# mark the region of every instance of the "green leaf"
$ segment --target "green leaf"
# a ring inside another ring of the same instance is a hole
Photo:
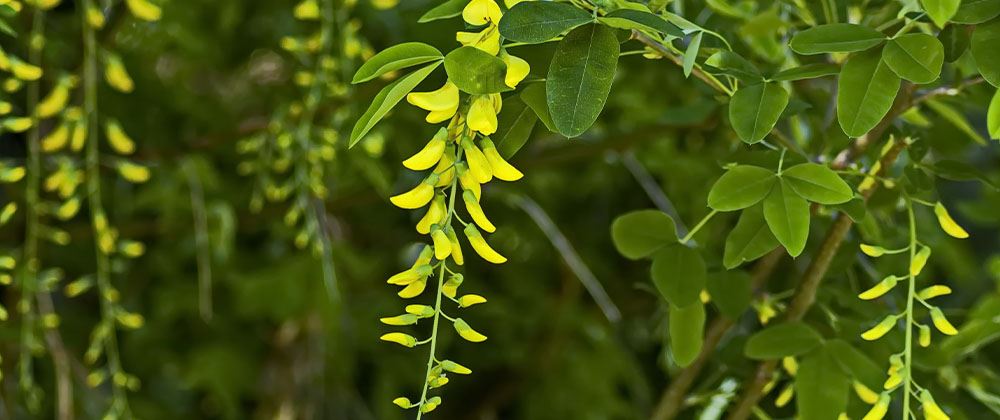
[[[977,180],[1000,191],[1000,186],[991,179],[984,173],[974,166],[961,161],[951,160],[942,160],[935,163],[931,169],[938,177],[956,181],[962,181]]]
[[[780,71],[769,78],[772,81],[791,81],[809,79],[838,74],[840,70],[839,66],[831,64],[819,63],[814,64],[809,64]]]
[[[589,22],[593,21],[593,16],[585,11],[567,3],[526,1],[517,4],[505,13],[499,23],[499,29],[502,36],[511,41],[527,43],[539,43],[549,41],[564,32]]]
[[[706,316],[704,307],[701,302],[696,302],[683,307],[678,307],[671,304],[669,318],[669,331],[671,352],[676,363],[681,367],[685,367],[695,360],[700,352],[703,344],[703,332]]]
[[[723,262],[726,269],[732,269],[747,261],[751,261],[761,257],[780,245],[767,225],[763,215],[762,206],[752,206],[743,211],[736,225],[726,239]]]
[[[748,83],[761,82],[763,78],[759,70],[751,63],[740,55],[730,51],[719,51],[711,56],[705,61],[706,69],[713,73],[730,75]]]
[[[752,297],[751,282],[750,275],[743,271],[724,271],[708,276],[706,287],[713,303],[723,315],[731,319],[738,319],[750,305]]]
[[[743,142],[752,144],[762,140],[774,127],[788,103],[789,99],[788,92],[777,83],[759,83],[739,89],[732,97],[729,106],[729,116],[734,129]]]
[[[968,48],[970,43],[970,37],[969,32],[964,26],[954,25],[949,25],[938,34],[939,40],[943,45],[945,54],[945,61],[951,63],[959,59],[965,52]]]
[[[963,24],[979,24],[990,20],[1000,15],[1000,0],[962,0],[958,10],[951,19],[951,22]]]
[[[519,96],[512,96],[504,99],[502,109],[498,117],[499,122],[497,133],[492,136],[498,150],[502,157],[509,159],[527,142],[538,119],[533,110],[526,105]]]
[[[854,222],[859,223],[864,219],[867,213],[867,209],[864,200],[856,196],[847,202],[834,206],[839,210],[847,214]]]
[[[687,47],[683,57],[682,67],[685,77],[689,77],[693,69],[699,51],[703,33],[699,31],[693,35]]]
[[[797,356],[807,353],[821,345],[823,340],[820,334],[804,323],[799,321],[791,321],[768,327],[750,336],[747,341],[744,348],[744,355],[750,359],[761,360],[770,360],[793,356]]]
[[[695,303],[700,304],[699,296],[705,285],[707,273],[706,265],[700,254],[696,250],[680,244],[672,244],[656,252],[653,256],[651,271],[652,280],[657,289],[670,304],[683,307]]]
[[[882,374],[883,370],[868,355],[840,339],[835,339],[826,342],[823,347],[829,354],[833,355],[843,372],[860,382],[869,388],[875,390],[880,389],[885,379],[885,375]]]
[[[833,205],[848,202],[853,196],[853,192],[849,185],[845,182],[832,170],[824,165],[812,163],[803,163],[784,170],[781,175],[782,179],[790,185],[796,194],[805,199],[814,202],[827,205]]]
[[[943,28],[956,13],[960,7],[961,0],[921,0],[921,3],[924,9],[933,22],[939,27]]]
[[[407,42],[390,47],[380,52],[365,62],[354,75],[352,84],[362,83],[393,71],[416,65],[438,60],[443,57],[440,51],[429,45],[418,42]]]
[[[614,220],[611,227],[613,243],[619,252],[627,258],[635,260],[647,257],[657,250],[669,244],[676,244],[678,240],[674,221],[669,215],[657,210],[640,210],[621,215]]]
[[[621,29],[633,30],[639,30],[651,32],[656,32],[678,38],[685,36],[680,28],[668,22],[658,15],[644,11],[627,9],[619,9],[599,18],[599,21],[609,26]]]
[[[889,41],[884,49],[882,58],[886,65],[900,77],[918,84],[925,84],[933,82],[940,76],[944,58],[944,48],[940,41],[930,35],[919,33],[903,35]]]
[[[1000,18],[996,18],[991,21],[981,25],[977,25],[972,35],[971,42],[971,50],[980,74],[991,84],[996,87],[1000,87],[1000,48],[996,48],[1000,43]]]
[[[457,86],[461,91],[472,94],[490,94],[510,90],[505,83],[506,65],[501,59],[477,48],[470,46],[464,46],[450,52],[445,58],[444,63],[449,80]]]
[[[989,134],[991,138],[1000,140],[1000,90],[999,88],[995,94],[994,94],[989,106],[987,114],[987,125]]]
[[[603,25],[589,24],[573,30],[560,42],[554,54],[548,73],[546,84],[547,102],[554,124],[560,133],[569,138],[578,136],[586,131],[596,120],[603,109],[609,95],[616,70],[620,47],[614,30]],[[531,4],[536,2],[518,3],[518,5]]]
[[[360,140],[397,104],[434,70],[442,63],[438,61],[414,71],[386,86],[378,93],[365,113],[359,118],[352,130],[350,138],[349,147],[353,147]]]
[[[774,236],[786,249],[792,257],[797,257],[802,251],[808,238],[810,217],[809,205],[807,201],[796,194],[788,181],[781,179],[777,186],[773,187],[763,203],[764,217]]]
[[[900,79],[881,59],[881,51],[874,50],[854,55],[847,60],[841,72],[838,84],[837,111],[839,123],[846,134],[851,137],[860,137],[876,126],[890,109],[900,86]]]
[[[847,408],[850,379],[840,368],[832,353],[822,348],[817,351],[805,356],[800,364],[795,380],[796,403],[799,417],[804,419],[827,420],[836,420]]]
[[[523,102],[534,111],[536,115],[543,123],[550,132],[558,132],[552,120],[548,107],[546,96],[546,89],[544,83],[531,83],[521,91],[520,96]]]
[[[461,15],[463,10],[469,2],[469,0],[449,0],[433,8],[427,12],[418,19],[418,23],[424,23],[442,19],[445,19]]]
[[[769,170],[760,167],[747,165],[740,165],[729,170],[720,177],[709,191],[708,200],[708,206],[718,211],[733,211],[749,207],[763,199],[771,190],[777,179],[774,173]]]
[[[954,125],[971,139],[975,142],[981,145],[986,145],[987,141],[982,137],[976,129],[971,126],[962,113],[945,103],[934,99],[929,99],[926,103],[934,112]]]
[[[797,53],[805,55],[839,52],[850,52],[863,51],[874,47],[880,44],[886,39],[885,35],[878,31],[861,25],[842,23],[834,23],[814,27],[800,32],[793,36],[790,42],[791,49]]]

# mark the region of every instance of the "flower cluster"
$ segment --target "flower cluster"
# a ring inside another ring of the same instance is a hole
[[[430,344],[425,383],[418,401],[400,397],[393,401],[402,408],[417,408],[419,415],[434,410],[441,402],[440,396],[428,397],[428,390],[448,383],[447,373],[468,374],[471,370],[452,361],[438,359],[436,353],[438,326],[442,318],[449,322],[460,337],[471,342],[482,342],[488,338],[474,329],[463,318],[448,316],[442,309],[442,296],[464,308],[487,301],[482,296],[474,294],[459,295],[458,291],[465,277],[448,266],[450,261],[459,267],[465,263],[460,236],[464,237],[476,254],[490,263],[499,264],[508,261],[486,241],[482,232],[493,233],[497,228],[487,217],[482,208],[483,185],[493,180],[516,181],[523,177],[522,173],[504,159],[489,136],[497,131],[502,99],[500,94],[465,94],[450,79],[441,88],[428,92],[412,92],[405,97],[409,103],[428,112],[425,119],[430,124],[449,123],[437,131],[422,149],[403,162],[403,166],[414,171],[429,171],[420,183],[408,191],[391,197],[390,201],[398,207],[412,210],[426,208],[424,215],[416,224],[417,233],[430,236],[431,245],[425,245],[410,268],[389,278],[388,283],[402,288],[397,294],[404,299],[418,298],[425,290],[429,280],[437,275],[437,288],[433,306],[417,304],[406,305],[405,314],[380,319],[387,325],[400,326],[416,324],[420,319],[433,319],[431,337],[421,340],[401,332],[386,333],[381,339],[409,347]],[[504,83],[512,89],[530,73],[527,62],[506,52],[502,47],[497,25],[502,15],[501,7],[493,0],[471,0],[461,15],[466,23],[479,29],[474,32],[458,32],[455,39],[464,46],[471,46],[502,59],[507,67]],[[462,219],[456,202],[461,202],[469,219]]]

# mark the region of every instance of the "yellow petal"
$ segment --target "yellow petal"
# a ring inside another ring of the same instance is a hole
[[[458,103],[456,103],[454,107],[445,110],[437,111],[433,111],[429,112],[425,118],[425,121],[431,124],[435,124],[443,122],[453,117],[458,109]]]
[[[454,373],[459,374],[467,375],[473,372],[468,368],[455,362],[449,360],[445,360],[441,362],[441,368],[446,371]]]
[[[956,335],[958,332],[956,328],[950,323],[940,309],[936,307],[930,308],[930,313],[934,326],[942,333],[948,335]]]
[[[66,122],[59,125],[41,140],[41,148],[43,152],[49,153],[57,151],[61,149],[67,145],[69,141],[70,133],[69,125]]]
[[[882,420],[887,413],[888,408],[891,401],[891,396],[887,393],[883,393],[878,396],[877,401],[869,411],[863,418],[863,420]]]
[[[444,231],[444,230],[437,226],[433,226],[431,236],[433,241],[433,245],[435,253],[435,258],[442,261],[451,255],[451,244]]]
[[[64,76],[56,86],[36,107],[36,115],[40,118],[48,118],[56,114],[64,109],[68,101],[72,78]]]
[[[897,315],[890,315],[886,317],[879,323],[870,329],[862,333],[861,336],[864,340],[871,341],[876,340],[880,338],[890,331],[897,321]]]
[[[418,280],[413,282],[409,284],[397,294],[400,298],[409,299],[418,296],[423,293],[426,287],[426,278],[419,278]]]
[[[453,109],[457,109],[459,102],[459,91],[456,85],[449,81],[440,88],[436,90],[428,92],[412,92],[407,95],[407,101],[411,104],[427,111],[443,111]]]
[[[150,176],[150,170],[144,166],[125,161],[121,161],[118,165],[118,170],[121,176],[126,180],[133,183],[143,183],[149,180]]]
[[[105,79],[110,86],[116,90],[125,93],[131,92],[134,88],[134,83],[120,58],[114,55],[108,55],[106,59],[105,68]]]
[[[898,281],[897,276],[888,276],[873,287],[859,294],[858,297],[863,300],[870,300],[878,298],[894,288]]]
[[[88,24],[92,27],[96,29],[101,29],[105,24],[106,20],[104,15],[102,11],[98,8],[92,6],[87,9],[86,14]]]
[[[480,26],[490,22],[495,24],[498,23],[502,15],[499,5],[493,0],[471,0],[467,6],[463,9],[462,15],[464,20],[468,23],[475,26]]]
[[[438,163],[443,155],[446,145],[447,133],[447,129],[442,127],[428,143],[419,151],[411,157],[403,161],[403,165],[409,169],[419,171],[428,169]]]
[[[952,293],[952,289],[950,287],[943,285],[932,285],[922,290],[917,294],[920,299],[926,300],[945,295]]]
[[[459,177],[459,181],[464,191],[470,191],[478,201],[481,197],[481,186],[475,179],[471,172],[467,168],[464,163],[459,162],[455,166]]]
[[[460,318],[456,318],[454,322],[454,327],[461,337],[466,340],[472,342],[481,342],[486,340],[488,338],[486,336],[472,329],[465,321]]]
[[[408,398],[404,397],[398,397],[392,400],[393,404],[394,404],[404,409],[408,409],[408,408],[412,407],[412,404]]]
[[[949,420],[950,418],[935,402],[930,392],[925,389],[920,392],[920,397],[924,415],[927,420]]]
[[[931,343],[931,331],[929,327],[925,325],[919,325],[919,337],[918,342],[921,347],[928,347]]]
[[[888,377],[886,381],[883,385],[884,389],[888,390],[894,388],[899,385],[902,381],[902,376],[897,372],[892,372]]]
[[[860,247],[861,251],[867,255],[873,257],[879,257],[885,254],[885,249],[881,247],[865,244],[861,244]]]
[[[417,232],[421,234],[429,234],[431,231],[431,226],[439,223],[443,219],[446,214],[446,208],[445,199],[443,194],[437,194],[431,203],[423,218],[417,223],[416,228]]]
[[[410,314],[416,315],[420,318],[428,318],[434,315],[435,311],[433,307],[427,305],[414,304],[406,306],[405,311]]]
[[[303,20],[318,20],[320,16],[320,9],[317,0],[305,0],[296,5],[293,11],[293,14],[296,19]]]
[[[27,117],[11,117],[3,120],[0,124],[3,128],[9,131],[18,133],[23,132],[27,130],[32,127],[34,123],[32,119]]]
[[[470,224],[465,227],[464,232],[474,250],[486,261],[496,264],[501,264],[507,261],[507,259],[494,250],[485,240],[474,225]]]
[[[150,21],[156,21],[160,19],[162,13],[160,8],[146,0],[126,0],[127,5],[133,15],[141,20]]]
[[[445,230],[445,232],[451,244],[451,256],[454,261],[457,265],[464,265],[464,258],[460,244],[456,233],[452,227],[448,226]]]
[[[402,333],[395,332],[391,333],[388,333],[381,336],[380,339],[384,341],[393,342],[402,345],[406,347],[414,347],[417,341],[415,337]]]
[[[43,75],[43,70],[39,67],[22,61],[13,57],[9,57],[9,67],[11,72],[18,79],[26,81],[34,81],[39,79]]]
[[[416,324],[418,319],[418,316],[411,314],[406,314],[390,317],[386,317],[380,318],[380,322],[381,322],[387,325],[398,326],[402,326]]]
[[[514,88],[530,73],[530,65],[524,60],[518,57],[509,54],[505,51],[502,51],[500,57],[507,66],[507,72],[505,76],[505,83],[509,88]]]
[[[934,206],[934,211],[940,226],[950,236],[961,239],[968,238],[969,234],[959,225],[954,221],[944,206],[939,202]]]
[[[861,400],[867,404],[876,404],[879,398],[879,394],[877,394],[869,388],[862,383],[855,380],[852,385],[855,392]]]
[[[79,152],[83,147],[85,143],[87,135],[87,124],[83,122],[77,122],[74,127],[71,138],[70,143],[70,148],[75,152]]]
[[[455,159],[455,146],[448,144],[433,172],[439,175],[439,180],[435,185],[436,187],[449,186],[454,178],[456,171],[454,167]]]
[[[117,121],[113,120],[109,120],[106,124],[106,135],[110,146],[118,153],[124,155],[132,154],[135,150],[135,143],[125,132]]]
[[[775,401],[775,407],[783,407],[789,403],[794,395],[794,388],[793,384],[787,384],[782,390],[779,394]]]
[[[491,25],[479,32],[456,32],[456,40],[464,46],[471,46],[481,50],[491,55],[497,55],[500,50],[500,34],[497,25]]]
[[[516,181],[523,177],[523,173],[510,164],[504,159],[500,155],[493,142],[487,138],[481,140],[483,147],[482,151],[486,158],[495,177],[504,181]]]
[[[460,307],[464,308],[478,304],[483,303],[487,301],[484,297],[474,294],[468,294],[458,298],[458,303]]]
[[[468,113],[468,127],[485,135],[490,135],[496,132],[498,124],[496,112],[495,113],[492,100],[487,94],[474,97]]]
[[[916,253],[911,262],[909,269],[910,275],[915,276],[919,275],[924,267],[931,254],[931,248],[924,246]]]
[[[442,285],[442,293],[446,296],[450,298],[454,298],[456,296],[458,288],[460,287],[464,280],[464,276],[460,274],[456,273],[449,277],[447,281]]]
[[[793,357],[783,357],[782,360],[782,366],[785,371],[789,373],[789,375],[794,376],[796,375],[798,368],[797,360]]]
[[[487,159],[483,153],[473,142],[465,138],[461,145],[465,153],[469,170],[477,183],[484,184],[492,180],[493,176],[492,170]]]
[[[390,201],[398,207],[405,209],[415,209],[423,207],[430,202],[434,195],[434,186],[438,180],[437,174],[431,174],[423,181],[411,190],[395,196],[390,197]]]
[[[496,230],[495,226],[488,220],[478,202],[472,192],[468,191],[463,191],[463,202],[464,200],[468,212],[476,224],[484,230],[491,233]]]

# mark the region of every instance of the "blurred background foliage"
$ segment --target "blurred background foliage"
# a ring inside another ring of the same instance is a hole
[[[149,25],[121,15],[102,32],[103,42],[114,45],[135,80],[136,91],[126,96],[102,86],[101,111],[119,119],[139,145],[136,159],[154,169],[152,181],[142,185],[107,181],[106,208],[123,235],[147,243],[146,255],[113,267],[125,307],[145,315],[145,327],[119,335],[123,364],[143,385],[128,397],[135,414],[144,419],[255,418],[399,419],[409,415],[390,403],[393,397],[420,389],[424,355],[378,341],[385,329],[377,318],[399,312],[400,301],[383,281],[413,259],[417,216],[391,207],[385,198],[418,180],[398,165],[433,134],[419,110],[404,105],[350,152],[340,140],[325,173],[327,224],[337,276],[337,298],[331,299],[322,281],[320,259],[294,245],[295,230],[283,223],[284,205],[266,202],[258,213],[250,210],[255,183],[238,172],[238,142],[266,129],[275,111],[304,95],[293,79],[300,63],[280,47],[282,36],[312,34],[317,24],[293,19],[291,1],[169,0],[161,21]],[[491,338],[485,343],[456,345],[450,333],[441,342],[450,357],[476,371],[475,376],[454,378],[435,419],[633,419],[647,417],[675,369],[666,346],[666,310],[648,279],[648,264],[629,262],[616,253],[609,239],[609,222],[626,211],[656,206],[641,183],[668,196],[680,219],[690,224],[706,214],[705,195],[727,161],[754,159],[727,125],[725,102],[670,62],[631,56],[622,59],[609,103],[597,125],[579,139],[567,140],[538,127],[527,145],[511,161],[526,173],[524,182],[488,188],[487,213],[505,227],[490,240],[512,263],[489,269],[477,259],[466,265],[466,290],[491,300],[466,315]],[[938,189],[973,238],[963,242],[949,239],[934,226],[920,226],[921,237],[934,247],[933,273],[957,289],[945,302],[950,317],[961,320],[973,308],[1000,317],[1000,211],[1000,193],[980,183],[938,180]],[[966,413],[952,418],[993,418],[1000,406],[995,395],[990,415],[982,408],[985,397],[968,391],[972,378],[984,394],[999,394],[997,329],[956,346],[962,358],[925,352],[921,372]],[[863,324],[883,310],[853,299],[872,273],[889,272],[901,262],[883,258],[874,266],[858,263],[856,233],[840,253],[810,318],[840,326],[825,333],[855,342]],[[361,0],[340,25],[357,25],[359,54],[412,40],[452,49],[458,19],[418,25],[417,19],[437,1],[406,0],[387,11]],[[738,2],[747,16],[725,15],[697,0],[680,2],[689,18],[736,41],[734,48],[763,65],[781,62],[786,26],[774,11],[780,2]],[[72,359],[78,417],[98,419],[108,402],[108,389],[87,387],[81,357],[99,313],[94,295],[70,299],[57,290],[54,296],[66,351]],[[0,324],[0,353],[3,357],[1,418],[52,418],[55,392],[53,368],[46,351],[37,352],[34,375],[45,395],[41,407],[29,413],[17,383],[18,322],[13,318]],[[689,400],[702,405],[725,379],[748,377],[756,364],[741,355],[745,336],[759,327],[756,315],[747,313],[723,343]],[[810,155],[835,155],[848,141],[826,114],[834,85],[829,79],[797,84],[801,118],[830,130],[814,133],[803,146]],[[999,180],[997,143],[977,147],[953,123],[928,113],[933,129],[921,136],[940,156],[969,163]],[[75,2],[67,0],[48,14],[45,68],[74,70],[82,59]],[[87,217],[60,224],[74,237],[70,246],[43,246],[43,264],[62,268],[69,280],[93,271],[93,251]],[[559,229],[606,291],[621,317],[600,307],[526,208],[540,210]],[[199,310],[198,264],[190,179],[192,170],[204,194],[211,265],[211,318]],[[320,103],[334,127],[344,136],[354,120],[333,115],[358,116],[384,82],[353,88],[343,78],[334,82],[345,95]],[[859,227],[866,236],[899,237],[893,204],[892,190],[873,197],[868,220]],[[718,217],[697,235],[713,272],[721,270],[722,246],[736,216]],[[948,101],[981,132],[991,89],[976,85],[964,100]],[[777,297],[794,287],[809,258],[784,259],[766,289]],[[518,49],[537,75],[544,75],[552,44]],[[11,252],[23,241],[23,226],[17,218],[0,230],[0,247]],[[24,135],[5,133],[0,143],[3,159],[24,159]],[[891,343],[865,343],[863,349],[879,362],[889,356]],[[24,39],[2,35],[3,49],[24,54]],[[816,218],[809,249],[814,248],[830,218]],[[23,200],[17,185],[0,189],[3,202]],[[0,297],[10,309],[18,290],[3,286]],[[16,17],[10,24],[21,33],[28,26],[27,16]],[[338,61],[350,75],[361,59]],[[337,49],[353,43],[340,31]],[[11,103],[23,103],[23,93],[11,93]],[[444,75],[423,85],[439,87]]]

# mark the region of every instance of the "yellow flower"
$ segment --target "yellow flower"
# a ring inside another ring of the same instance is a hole
[[[70,148],[75,152],[79,152],[84,145],[86,139],[87,133],[87,124],[83,122],[76,122],[70,141]]]
[[[150,176],[150,170],[144,166],[122,160],[118,165],[118,170],[121,176],[126,180],[133,183],[143,183],[149,180]]]
[[[956,328],[950,323],[940,309],[936,307],[930,308],[930,313],[934,326],[942,333],[948,335],[956,335],[958,332]]]
[[[497,25],[491,25],[479,32],[456,32],[456,40],[464,46],[471,46],[481,50],[491,55],[495,55],[499,53],[500,49],[500,34]]]
[[[398,397],[392,400],[393,404],[394,404],[404,409],[408,409],[408,408],[412,407],[412,404],[408,398],[404,397]]]
[[[852,385],[855,392],[862,401],[868,404],[875,404],[879,398],[879,394],[877,394],[865,385],[862,383],[855,380]]]
[[[46,153],[57,151],[63,148],[68,143],[70,131],[67,123],[62,123],[53,130],[41,140],[41,149]]]
[[[455,148],[453,145],[449,144],[443,153],[441,158],[433,172],[439,175],[439,180],[435,186],[440,187],[450,185],[455,176],[456,171],[454,166],[455,160]]]
[[[426,118],[427,123],[436,124],[447,120],[456,114],[459,104],[459,91],[456,85],[448,81],[440,88],[436,90],[428,92],[412,92],[407,95],[407,101],[411,104],[425,110],[430,111]]]
[[[932,285],[922,290],[917,294],[920,299],[926,300],[945,295],[952,293],[952,289],[950,287],[943,285]]]
[[[37,80],[42,76],[43,72],[41,68],[24,62],[12,56],[9,59],[9,67],[11,72],[18,79],[26,81],[33,81]]]
[[[861,251],[867,255],[873,257],[879,257],[885,254],[885,249],[881,247],[865,244],[861,244],[860,247]]]
[[[504,159],[500,155],[493,142],[488,138],[483,138],[481,142],[483,147],[482,151],[490,165],[492,172],[495,177],[504,181],[515,181],[523,177],[522,173]]]
[[[445,231],[451,245],[451,256],[457,265],[464,265],[464,258],[460,244],[458,240],[457,234],[451,226],[446,226]]]
[[[157,6],[145,0],[126,0],[127,5],[133,15],[141,20],[150,21],[156,21],[160,19],[162,13],[160,7]]]
[[[398,195],[389,198],[394,205],[404,209],[415,209],[420,208],[430,202],[434,195],[434,186],[438,180],[438,175],[432,173],[413,189]]]
[[[441,368],[446,371],[454,373],[459,374],[467,375],[473,372],[468,368],[455,362],[449,360],[445,360],[440,363]]]
[[[505,83],[509,88],[514,88],[530,73],[530,65],[524,60],[518,57],[509,54],[505,51],[502,50],[499,57],[503,60],[507,67],[507,71],[505,77]]]
[[[969,234],[959,225],[953,220],[945,207],[939,202],[935,204],[934,211],[940,226],[950,236],[961,239],[968,238]]]
[[[888,408],[891,401],[891,398],[889,394],[884,392],[879,395],[877,400],[867,414],[863,418],[863,420],[882,420],[887,413]]]
[[[783,357],[782,360],[782,366],[785,371],[789,373],[789,375],[794,376],[796,375],[798,368],[797,360],[793,357]]]
[[[35,113],[40,118],[47,118],[52,116],[64,109],[69,98],[69,91],[72,85],[72,77],[63,77],[52,91],[37,105]]]
[[[419,151],[411,157],[403,161],[403,166],[411,170],[420,171],[428,169],[438,163],[441,159],[445,150],[447,137],[447,129],[442,127],[426,145]]]
[[[77,198],[73,198],[66,201],[56,209],[55,214],[59,219],[63,220],[67,220],[71,218],[76,215],[80,208],[80,200]]]
[[[135,143],[125,132],[118,122],[114,120],[109,120],[106,124],[105,129],[109,145],[118,153],[124,155],[132,154],[135,150]]]
[[[431,226],[439,223],[446,215],[446,207],[444,195],[438,193],[433,200],[423,218],[417,223],[416,228],[417,232],[423,234],[429,234],[431,231]]]
[[[397,285],[407,285],[429,277],[432,273],[432,268],[426,263],[430,261],[428,257],[428,261],[392,276],[387,281],[387,283]],[[433,250],[428,245],[424,250]],[[433,252],[431,252],[431,256],[433,256]]]
[[[293,14],[296,19],[303,20],[317,20],[320,16],[320,9],[316,0],[304,0],[295,7],[293,11]]]
[[[418,319],[418,316],[411,314],[406,314],[390,317],[386,317],[380,318],[380,322],[381,322],[387,325],[398,326],[402,326],[416,324]]]
[[[480,26],[489,23],[495,24],[499,22],[502,15],[499,5],[493,0],[471,0],[463,10],[462,15],[464,20],[468,23],[475,26]]]
[[[928,347],[931,343],[931,331],[929,327],[925,325],[919,325],[919,337],[918,342],[921,347]]]
[[[140,328],[144,323],[144,318],[139,314],[138,314],[123,312],[116,315],[116,320],[123,326],[127,328],[134,329]]]
[[[3,120],[0,124],[5,129],[9,131],[18,133],[23,132],[27,130],[32,127],[34,123],[32,119],[27,117],[14,117],[12,118],[8,118]]]
[[[884,389],[888,390],[894,388],[899,385],[902,381],[902,377],[897,370],[891,370],[887,379],[883,385]]]
[[[124,93],[130,93],[134,88],[134,83],[120,58],[114,55],[108,55],[106,60],[104,73],[106,82],[114,89]]]
[[[101,29],[105,25],[106,21],[105,17],[102,11],[98,8],[93,6],[88,8],[86,12],[87,21],[90,26],[96,29]]]
[[[794,388],[793,384],[787,384],[782,390],[777,397],[775,401],[775,406],[780,408],[788,404],[791,400],[794,395]]]
[[[465,321],[460,318],[456,318],[454,322],[454,328],[462,338],[468,341],[473,342],[480,342],[485,341],[487,337],[471,328]]]
[[[451,244],[443,229],[436,225],[433,226],[431,235],[433,242],[433,246],[435,253],[435,258],[442,261],[446,259],[451,253]]]
[[[417,316],[419,318],[427,318],[433,316],[435,312],[434,308],[427,305],[414,304],[406,306],[405,311],[410,314]]]
[[[425,402],[421,404],[419,409],[421,413],[427,413],[432,411],[441,404],[441,397],[436,396],[429,399]]]
[[[920,274],[931,254],[931,248],[924,246],[916,253],[912,260],[910,265],[909,270],[911,276],[916,276]]]
[[[385,10],[390,9],[394,7],[398,4],[399,0],[372,0],[372,4],[376,9]]]
[[[469,191],[463,191],[463,202],[464,200],[468,212],[476,224],[484,230],[491,233],[496,230],[495,226],[488,220],[473,193]]]
[[[470,224],[465,227],[464,232],[474,250],[486,261],[496,264],[502,264],[508,260],[497,252],[488,244],[474,225]]]
[[[897,276],[888,276],[876,285],[858,295],[859,298],[865,300],[870,300],[878,298],[891,290],[895,287],[898,281]]]
[[[876,325],[870,329],[861,334],[862,338],[868,341],[876,340],[880,338],[890,331],[897,321],[897,315],[889,315]]]
[[[490,135],[496,132],[498,125],[497,116],[497,112],[494,107],[494,100],[490,97],[493,95],[479,95],[473,97],[471,105],[468,114],[468,127],[485,135]]]
[[[476,182],[480,184],[484,184],[492,180],[493,174],[488,161],[482,151],[470,140],[464,139],[461,144],[466,156],[466,161],[468,164],[469,171]]]
[[[381,336],[380,339],[384,341],[393,342],[402,345],[406,347],[414,347],[417,342],[416,338],[409,335],[402,333],[394,332],[392,333],[388,333]]]
[[[460,307],[464,308],[478,304],[483,303],[487,301],[484,297],[474,294],[468,294],[458,298],[458,303]]]
[[[925,389],[920,392],[920,397],[924,415],[927,420],[949,420],[950,418],[935,402],[930,392]]]
[[[418,296],[425,290],[427,282],[425,277],[421,277],[408,285],[396,294],[402,298],[409,299]]]
[[[450,298],[454,298],[456,296],[458,288],[460,287],[464,280],[464,276],[455,272],[442,286],[442,294]]]

